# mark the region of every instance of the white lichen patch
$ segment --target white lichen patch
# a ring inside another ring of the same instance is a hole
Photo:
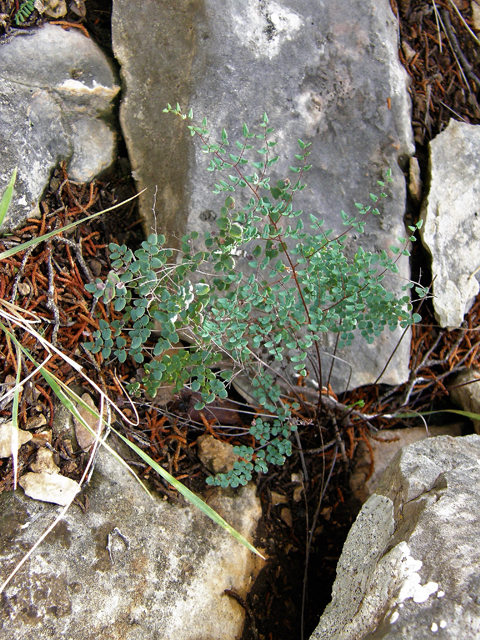
[[[257,57],[266,57],[271,59],[278,54],[283,43],[292,39],[293,35],[300,30],[302,23],[300,16],[271,0],[248,0],[248,3],[240,3],[241,11],[232,16],[234,30],[240,41],[250,48]]]
[[[103,86],[93,81],[93,86],[89,86],[81,81],[73,79],[68,79],[63,82],[57,88],[61,91],[79,95],[86,94],[98,94],[111,100],[119,91],[119,87],[109,87]]]
[[[423,564],[420,560],[415,560],[411,555],[407,543],[403,542],[398,545],[403,547],[402,550],[404,555],[403,562],[404,581],[398,597],[398,602],[402,602],[411,597],[415,603],[423,603],[434,593],[438,591],[438,584],[435,582],[429,582],[421,586],[421,579],[419,572]]]

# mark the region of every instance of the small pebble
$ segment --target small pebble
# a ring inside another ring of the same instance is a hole
[[[290,509],[286,508],[282,508],[280,516],[282,520],[287,526],[291,527],[293,526],[293,522],[292,515]]]
[[[294,502],[299,503],[302,498],[303,486],[301,485],[302,486],[298,486],[294,489],[293,498]]]
[[[282,494],[273,491],[272,490],[271,495],[272,506],[276,506],[279,504],[287,504],[288,502],[288,497]]]
[[[53,177],[52,178],[50,181],[49,187],[52,192],[56,192],[58,189],[61,183],[58,177]]]
[[[18,293],[22,296],[26,296],[30,293],[31,289],[30,285],[28,283],[24,282],[20,282],[19,284],[18,282],[17,289]]]
[[[26,429],[29,430],[33,430],[39,428],[43,426],[48,422],[43,414],[38,414],[40,415],[35,415],[28,418],[26,425]]]
[[[89,262],[89,266],[94,276],[97,277],[100,275],[102,269],[102,265],[98,260],[92,259]]]
[[[35,460],[30,466],[31,471],[35,473],[39,473],[56,474],[60,471],[59,467],[55,464],[54,459],[54,452],[49,450],[44,447],[38,449]]]
[[[46,430],[39,433],[34,433],[32,439],[31,443],[40,446],[45,446],[47,443],[51,445],[52,441],[52,430]]]
[[[79,446],[83,451],[87,451],[97,439],[74,415],[73,420],[77,442]],[[99,419],[93,415],[82,406],[78,406],[77,409],[80,415],[87,425],[91,428],[94,433],[98,432],[99,424]],[[98,413],[98,409],[89,394],[85,393],[80,397],[87,406]],[[104,430],[103,424],[100,429],[100,433]]]

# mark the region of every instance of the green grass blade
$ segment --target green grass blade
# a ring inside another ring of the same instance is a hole
[[[16,180],[17,172],[17,168],[15,168],[12,175],[9,183],[4,193],[0,202],[0,227],[3,222],[7,212],[13,196],[14,185]]]
[[[32,246],[36,245],[62,232],[72,229],[80,224],[118,208],[123,205],[140,196],[146,189],[124,201],[102,211],[92,214],[87,217],[55,230],[37,238],[34,238],[18,246],[2,252],[0,255],[0,260],[10,257],[21,251],[25,250]]]
[[[395,417],[402,418],[409,418],[429,415],[441,413],[451,413],[460,415],[468,418],[472,420],[480,421],[480,414],[475,413],[462,410],[444,409],[446,410],[441,410],[425,412],[412,412],[399,414],[395,414]]]

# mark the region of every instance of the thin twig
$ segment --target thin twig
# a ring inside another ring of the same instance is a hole
[[[48,272],[48,295],[47,306],[52,312],[54,320],[54,325],[51,338],[51,343],[56,346],[58,330],[60,325],[60,317],[58,308],[55,301],[54,274],[52,264],[51,246],[48,242],[48,256],[47,260]]]
[[[259,636],[258,631],[255,624],[255,619],[253,614],[250,608],[247,603],[239,594],[234,591],[230,589],[225,589],[224,593],[232,598],[241,605],[247,614],[249,618],[250,622],[250,627],[254,640],[258,640]]]
[[[10,300],[12,304],[16,301],[15,300],[17,293],[18,284],[20,280],[23,275],[24,270],[29,257],[34,250],[35,246],[31,246],[26,250],[20,266],[16,275],[13,282],[12,292]]]
[[[309,477],[303,453],[300,437],[298,432],[298,428],[294,431],[301,460],[302,467],[304,474],[304,478],[305,482],[309,482]]]
[[[438,38],[440,54],[442,51],[442,40],[440,26],[439,21],[440,23],[440,18],[437,7],[435,1],[436,0],[432,0],[435,16],[438,34]]]
[[[77,260],[89,283],[95,282],[90,270],[86,264],[82,253],[81,248],[78,244],[67,238],[60,236],[55,236],[55,240],[66,244],[74,249]]]

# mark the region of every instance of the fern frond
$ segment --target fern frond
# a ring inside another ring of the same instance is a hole
[[[35,8],[34,4],[34,0],[27,0],[20,5],[19,9],[15,15],[15,22],[18,26],[27,20],[33,12]]]

